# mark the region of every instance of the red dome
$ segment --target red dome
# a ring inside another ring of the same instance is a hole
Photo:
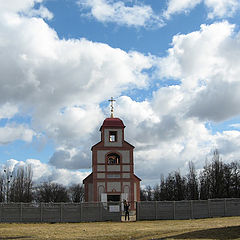
[[[100,129],[100,131],[102,127],[125,127],[122,120],[118,118],[106,118],[103,123]]]

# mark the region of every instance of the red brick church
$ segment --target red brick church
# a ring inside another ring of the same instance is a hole
[[[94,202],[121,201],[126,200],[133,203],[133,202],[140,201],[140,183],[141,179],[134,174],[133,146],[124,140],[124,129],[125,127],[121,119],[113,117],[113,99],[111,99],[111,117],[104,120],[102,126],[100,127],[101,135],[101,141],[91,147],[92,153],[92,173],[83,180],[85,191],[85,202]]]

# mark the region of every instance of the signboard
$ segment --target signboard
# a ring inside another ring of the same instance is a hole
[[[119,205],[109,205],[109,212],[119,212],[120,210]]]

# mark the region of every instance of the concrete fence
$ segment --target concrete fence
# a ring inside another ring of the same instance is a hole
[[[82,222],[105,221],[121,221],[121,217],[120,204],[118,203],[113,204],[107,203],[81,203],[77,204],[71,203],[42,203],[38,204],[26,203],[5,203],[0,205],[0,222],[64,222]]]
[[[121,217],[123,208],[122,203],[117,202],[99,203],[92,203],[79,203],[78,204],[72,203],[0,203],[0,222],[21,222],[25,223],[36,222],[83,222],[106,221],[121,221]],[[213,199],[209,200],[179,201],[160,201],[156,202],[152,201],[146,202],[136,202],[136,220],[151,220],[174,219],[191,219],[215,217],[234,216],[240,216],[240,199]]]
[[[151,201],[147,202],[137,202],[137,207],[136,220],[151,220],[174,219],[188,219],[209,218],[213,217],[236,216],[240,216],[240,199],[213,199],[209,200],[203,200],[181,201],[161,201],[155,202]]]

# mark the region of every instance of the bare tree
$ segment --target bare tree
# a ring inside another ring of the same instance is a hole
[[[152,188],[149,184],[146,188],[146,200],[148,201],[152,201]]]
[[[4,183],[4,179],[3,174],[0,174],[0,202],[4,202],[5,198]]]
[[[199,187],[197,175],[194,164],[191,160],[188,165],[189,169],[189,171],[187,175],[187,199],[190,200],[198,200],[199,198]]]
[[[27,167],[19,167],[13,174],[13,178],[12,183],[10,189],[10,201],[13,202],[31,202],[33,199],[32,186],[33,188],[32,175],[32,169],[30,165],[25,166]]]
[[[160,201],[160,185],[156,184],[153,189],[153,200],[156,201]]]
[[[36,194],[36,200],[40,202],[69,202],[69,198],[67,188],[62,185],[55,183],[46,182],[42,184],[37,186],[35,194]]]
[[[166,183],[164,177],[164,175],[161,175],[160,190],[160,200],[163,201],[167,200],[167,194]]]
[[[231,197],[238,198],[240,197],[240,161],[236,161],[231,163],[231,185],[230,189],[231,187],[230,193],[231,191]]]
[[[82,202],[84,198],[84,188],[82,184],[75,184],[73,185],[69,188],[70,198],[72,202]]]
[[[140,201],[146,201],[147,200],[147,196],[146,189],[144,189],[140,188]]]

